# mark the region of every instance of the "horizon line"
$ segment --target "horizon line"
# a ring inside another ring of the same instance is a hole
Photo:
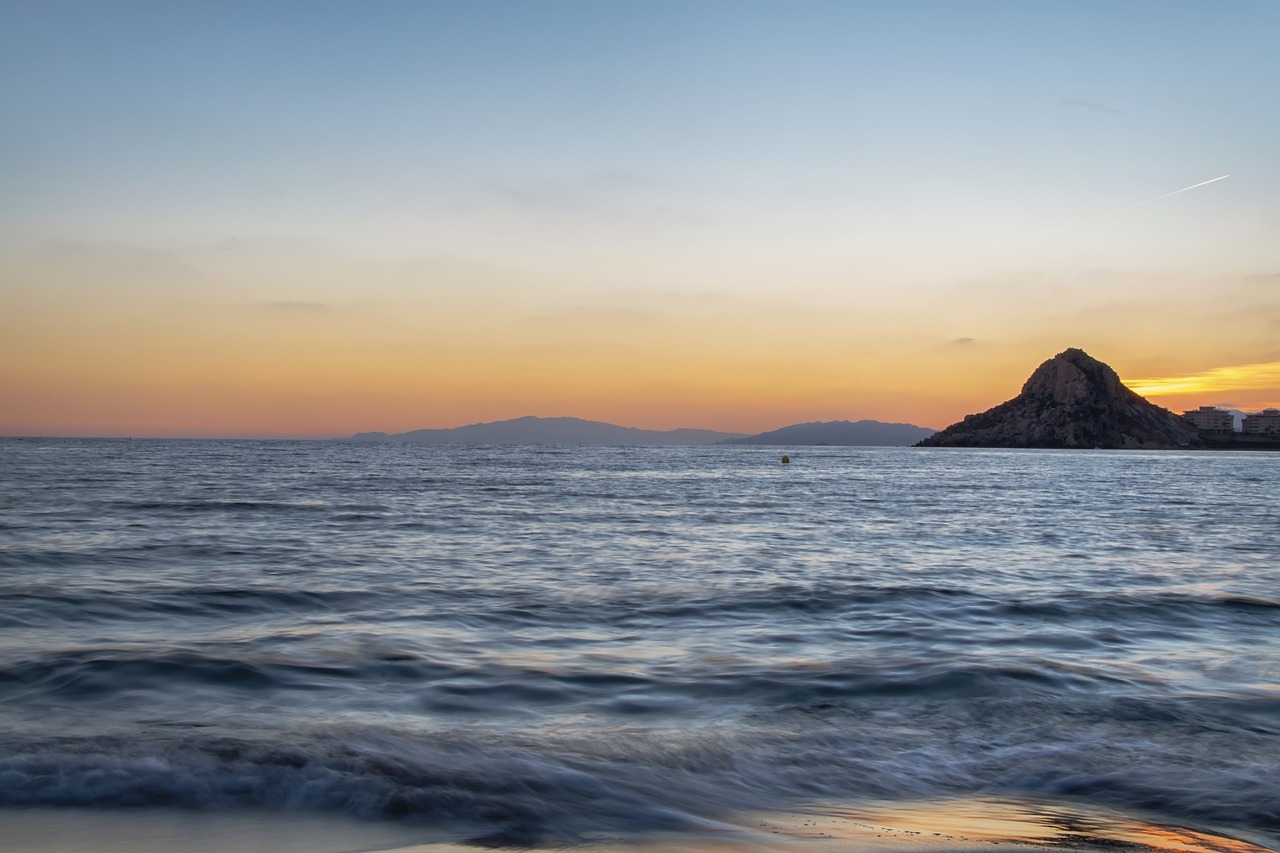
[[[0,434],[0,440],[38,440],[47,439],[125,441],[133,440],[210,441],[220,440],[237,441],[352,441],[357,435],[378,434],[392,436],[421,431],[437,431],[446,432],[470,427],[504,423],[528,419],[543,420],[572,420],[643,432],[664,433],[691,431],[711,433],[733,438],[766,434],[790,427],[817,424],[847,423],[854,424],[867,421],[885,425],[900,425],[939,431],[936,427],[902,421],[882,421],[874,418],[842,419],[823,421],[795,421],[781,426],[754,432],[723,430],[700,427],[680,427],[661,429],[629,426],[570,415],[554,416],[523,415],[490,421],[474,421],[451,427],[424,427],[395,432],[379,430],[361,430],[345,435],[249,435],[243,434],[225,435],[150,435],[30,434]]]

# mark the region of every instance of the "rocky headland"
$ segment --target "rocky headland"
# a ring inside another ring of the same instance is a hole
[[[1124,385],[1114,370],[1078,348],[1068,349],[1041,364],[1027,380],[1018,396],[982,413],[971,415],[918,443],[922,447],[1097,448],[1110,449],[1169,449],[1202,447],[1204,442],[1198,430],[1183,418],[1144,399]]]

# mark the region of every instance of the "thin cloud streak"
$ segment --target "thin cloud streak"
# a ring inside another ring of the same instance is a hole
[[[1127,210],[1155,202],[1175,195],[1229,178],[1232,174],[1228,173],[1221,176],[1197,183],[1187,187],[1142,201],[1133,204],[1121,209]]]

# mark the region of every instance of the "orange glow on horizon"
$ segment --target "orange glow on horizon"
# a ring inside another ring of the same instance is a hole
[[[318,258],[289,258],[267,272],[194,257],[187,266],[105,251],[9,257],[13,285],[0,293],[0,435],[339,437],[363,431],[401,432],[515,418],[568,416],[648,429],[700,428],[750,434],[808,421],[871,419],[940,428],[1012,398],[1036,366],[1054,352],[1076,345],[1143,378],[1129,386],[1167,406],[1230,402],[1240,408],[1260,408],[1280,402],[1280,361],[1183,374],[1155,374],[1170,327],[1163,322],[1143,330],[1084,313],[1067,324],[1058,313],[1024,326],[1037,308],[1000,289],[996,299],[980,289],[913,291],[862,285],[855,291],[750,292],[720,281],[704,290],[553,284],[512,273],[435,263],[407,267]],[[1177,353],[1191,365],[1228,363],[1212,348],[1191,352],[1184,346]],[[1015,322],[1022,337],[1007,336]]]
[[[1144,397],[1178,395],[1194,393],[1207,394],[1222,394],[1240,390],[1250,391],[1257,390],[1275,391],[1280,385],[1280,362],[1269,362],[1216,368],[1198,373],[1181,376],[1148,378],[1126,381],[1126,385]]]
[[[1280,361],[1220,367],[1183,376],[1167,376],[1125,381],[1126,385],[1140,395],[1174,410],[1192,409],[1200,405],[1213,404],[1245,411],[1253,411],[1280,406]]]
[[[796,338],[778,342],[769,350],[752,351],[750,336],[725,334],[670,341],[668,350],[585,341],[558,345],[367,341],[336,349],[322,341],[248,334],[242,329],[234,340],[200,333],[197,348],[176,348],[181,329],[108,352],[88,338],[20,364],[0,365],[0,383],[7,404],[0,416],[0,435],[194,436],[336,438],[364,431],[402,432],[422,428],[444,428],[525,416],[569,416],[649,429],[699,428],[745,433],[767,431],[798,422],[869,419],[912,423],[938,429],[1011,398],[1035,364],[1019,351],[1005,352],[995,364],[939,356],[931,350],[881,344],[876,351],[850,358],[825,344]],[[1125,383],[1141,395],[1174,410],[1210,403],[1251,411],[1280,404],[1280,363],[1261,363]]]

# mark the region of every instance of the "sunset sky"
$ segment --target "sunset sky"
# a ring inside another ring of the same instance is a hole
[[[1280,3],[1257,2],[752,2],[745,0],[522,2],[66,2],[40,0],[0,8],[0,435],[317,436],[449,426],[528,415],[568,415],[648,428],[702,427],[751,433],[801,421],[870,418],[940,427],[1013,396],[1038,363],[1071,345],[1084,348],[1161,406],[1223,404],[1251,411],[1280,402]]]

